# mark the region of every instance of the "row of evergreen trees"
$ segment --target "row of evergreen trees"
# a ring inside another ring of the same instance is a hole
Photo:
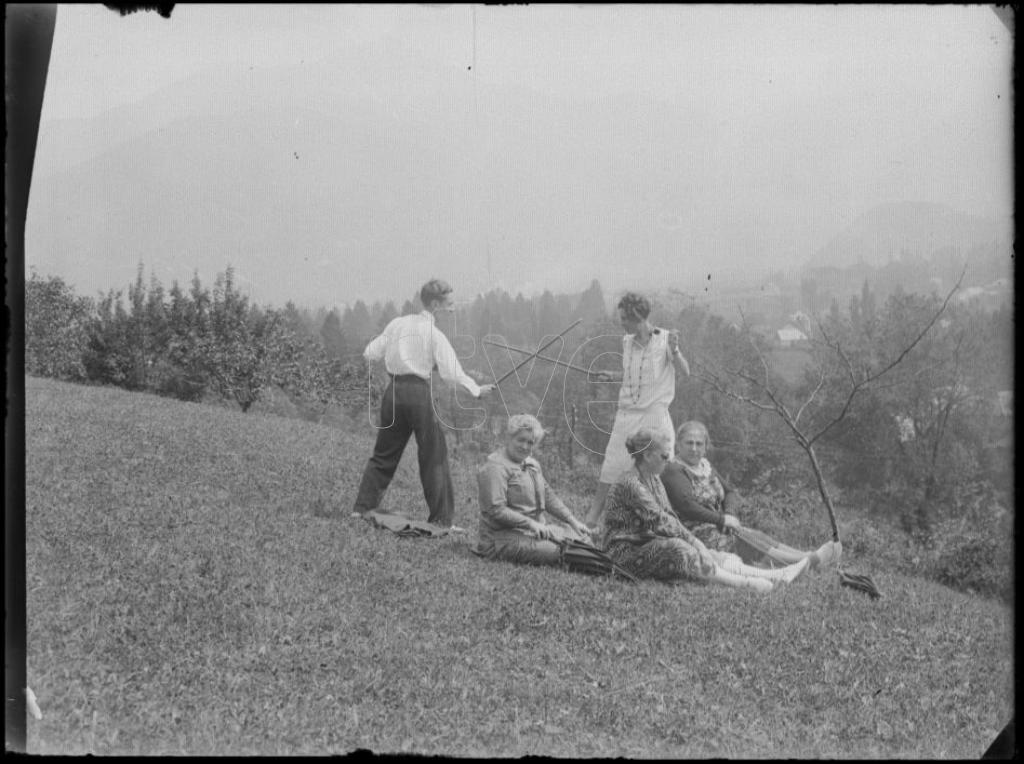
[[[586,290],[579,294],[554,294],[550,291],[528,298],[519,293],[514,298],[503,289],[494,289],[484,294],[477,295],[473,301],[457,305],[449,327],[453,341],[457,343],[460,338],[472,337],[478,341],[488,334],[501,335],[511,344],[532,342],[546,335],[556,334],[577,318],[587,323],[600,323],[608,318],[608,309],[600,283],[595,279]],[[376,302],[369,306],[362,300],[358,300],[340,313],[336,310],[305,312],[304,319],[308,333],[318,333],[327,351],[332,357],[344,359],[360,355],[367,342],[375,336],[396,316],[413,313],[421,309],[418,296],[414,296],[397,309],[394,301]],[[303,313],[292,306],[287,309]]]
[[[26,284],[26,370],[28,374],[142,390],[194,401],[212,394],[234,401],[245,412],[271,388],[281,388],[295,399],[327,403],[365,402],[366,370],[361,351],[399,313],[393,301],[368,305],[360,300],[340,311],[300,308],[290,301],[281,309],[256,305],[237,288],[232,267],[217,275],[211,289],[203,285],[196,274],[186,290],[177,281],[167,290],[155,277],[147,281],[141,264],[134,282],[124,290],[111,290],[95,299],[80,296],[59,277],[44,278],[33,272]],[[528,299],[495,289],[461,306],[441,323],[459,349],[474,349],[486,335],[499,336],[508,343],[533,344],[546,333],[557,333],[576,318],[599,324],[607,319],[602,289],[596,280],[582,295],[554,295],[550,292]],[[417,298],[404,301],[402,316],[421,309]],[[483,375],[488,367],[479,353],[473,366]]]

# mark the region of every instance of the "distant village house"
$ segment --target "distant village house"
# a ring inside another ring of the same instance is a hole
[[[776,331],[776,340],[781,347],[787,348],[801,345],[809,341],[808,336],[799,328],[788,322],[785,326]]]

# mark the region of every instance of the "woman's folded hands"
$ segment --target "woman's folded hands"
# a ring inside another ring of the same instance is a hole
[[[544,524],[530,519],[526,534],[534,536],[539,539],[554,539],[554,533]]]

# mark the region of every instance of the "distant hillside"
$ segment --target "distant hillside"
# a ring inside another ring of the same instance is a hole
[[[906,254],[928,258],[937,250],[952,247],[965,254],[976,247],[996,241],[1012,242],[1013,224],[1010,218],[982,217],[967,214],[943,205],[917,202],[899,202],[878,205],[860,216],[845,230],[841,232],[813,254],[808,263],[810,267],[843,267],[860,263],[877,266],[902,258]]]
[[[66,279],[82,294],[129,284],[140,260],[164,282],[187,279],[197,267],[205,281],[231,263],[241,285],[260,301],[325,306],[411,294],[429,274],[448,274],[462,299],[498,287],[526,294],[581,290],[595,277],[611,291],[671,286],[694,291],[713,271],[716,286],[730,269],[741,273],[770,250],[773,264],[800,256],[823,238],[823,229],[807,223],[802,201],[777,196],[778,167],[750,175],[750,138],[738,127],[724,132],[714,103],[697,103],[686,92],[658,101],[636,95],[595,98],[555,96],[508,84],[497,87],[456,68],[428,70],[411,63],[393,77],[382,78],[355,50],[348,66],[317,65],[215,71],[176,83],[136,103],[91,118],[42,122],[26,230],[26,265]],[[777,215],[749,215],[770,201]]]
[[[267,69],[244,73],[219,73],[211,78],[222,99],[189,100],[195,85],[187,79],[134,106],[117,109],[92,119],[43,123],[26,233],[26,264],[63,277],[85,293],[129,284],[140,260],[163,281],[189,279],[194,268],[207,280],[231,262],[242,286],[262,300],[280,303],[290,299],[312,306],[409,293],[421,283],[424,273],[475,272],[478,283],[458,282],[464,297],[500,284],[522,290],[564,289],[576,282],[581,260],[594,276],[631,266],[620,255],[636,242],[636,227],[650,203],[636,192],[665,157],[633,158],[635,138],[629,127],[643,114],[643,103],[569,103],[523,89],[495,93],[448,72],[408,74],[410,79],[367,87],[373,79],[339,71],[321,83],[305,71]],[[676,252],[684,240],[683,231],[663,227],[645,232],[647,249]]]

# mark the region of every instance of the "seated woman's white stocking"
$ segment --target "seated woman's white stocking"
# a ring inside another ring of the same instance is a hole
[[[782,582],[789,583],[794,580],[807,569],[810,563],[810,559],[806,557],[799,562],[780,569],[777,572],[783,573]]]
[[[735,554],[717,552],[713,553],[719,567],[728,572],[749,577],[766,579],[772,581],[791,582],[804,571],[809,561],[806,557],[795,563],[781,568],[773,569],[765,569],[747,565]]]
[[[835,541],[829,541],[824,544],[815,551],[811,556],[811,568],[817,568],[828,567],[837,562],[841,553],[841,547]]]
[[[749,588],[763,592],[770,592],[774,587],[776,583],[764,577],[758,577],[748,576],[726,570],[720,566],[716,566],[715,572],[710,580],[732,587],[739,588]]]

